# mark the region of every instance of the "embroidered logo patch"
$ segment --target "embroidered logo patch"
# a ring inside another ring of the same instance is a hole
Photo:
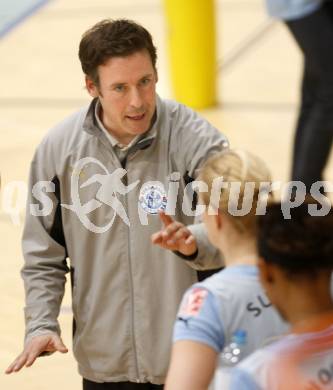
[[[167,201],[167,197],[164,188],[158,185],[154,184],[150,184],[143,187],[140,192],[139,201],[140,205],[144,211],[150,214],[156,214],[160,211],[164,211],[166,209]]]

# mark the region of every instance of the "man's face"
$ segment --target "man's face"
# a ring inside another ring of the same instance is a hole
[[[136,136],[144,133],[149,129],[156,105],[156,89],[157,76],[149,54],[145,49],[125,57],[111,57],[105,64],[98,67],[99,81],[98,88],[90,79],[86,78],[86,86],[91,96],[99,98],[102,108],[100,115],[101,120],[108,131],[117,138],[120,143],[127,144]]]

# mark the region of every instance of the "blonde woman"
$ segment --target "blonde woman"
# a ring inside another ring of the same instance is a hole
[[[207,206],[203,218],[210,241],[223,253],[226,268],[203,282],[194,284],[186,293],[182,301],[175,326],[171,361],[166,383],[166,390],[196,390],[207,389],[213,377],[220,353],[238,337],[238,342],[241,346],[241,351],[228,351],[220,360],[223,365],[233,364],[259,347],[268,339],[281,334],[286,330],[286,325],[271,305],[259,283],[257,266],[256,231],[255,216],[261,183],[270,181],[270,175],[264,163],[257,157],[244,151],[228,151],[209,159],[201,171],[200,179],[207,184],[208,191],[200,193],[201,203]],[[179,227],[169,230],[165,242],[178,242],[185,228]],[[244,202],[248,212],[244,215],[234,216]],[[185,234],[183,241],[190,243],[192,238]]]

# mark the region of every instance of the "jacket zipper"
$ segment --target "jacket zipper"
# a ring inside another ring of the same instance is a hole
[[[134,353],[135,366],[137,379],[136,382],[139,383],[140,379],[137,353],[136,344],[135,330],[134,323],[134,298],[133,277],[131,259],[131,251],[130,247],[131,237],[130,227],[131,226],[127,227],[128,231],[128,260],[130,276],[130,284],[131,306],[131,325],[132,341],[132,345]],[[127,156],[124,161],[121,165],[127,171],[126,167],[127,163]],[[124,177],[124,184],[128,186],[128,178],[127,173]],[[128,213],[128,200],[126,194],[125,201],[126,210]]]
[[[130,288],[131,310],[131,324],[132,342],[132,346],[134,354],[136,377],[137,377],[136,382],[140,384],[140,379],[138,361],[136,345],[136,341],[134,327],[134,295],[132,270],[130,245],[128,246],[128,258],[130,277]],[[100,135],[99,137],[101,141],[110,151],[112,157],[116,160],[119,165],[119,168],[122,168],[126,170],[127,160],[128,154],[123,161],[121,162],[118,157],[115,153],[112,148],[110,150],[110,144],[108,140],[104,143],[105,139],[103,139],[103,135]],[[125,208],[128,214],[128,203],[127,196],[125,196]],[[126,173],[123,179],[125,185],[128,185],[128,178]],[[129,245],[130,243],[130,227],[128,227],[128,239]]]

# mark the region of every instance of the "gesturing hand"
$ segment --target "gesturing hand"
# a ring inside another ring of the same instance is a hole
[[[32,338],[27,343],[23,351],[6,370],[5,373],[8,374],[19,371],[23,366],[29,367],[33,364],[37,357],[44,352],[53,352],[57,351],[63,353],[69,352],[68,350],[62,341],[59,335],[52,333],[54,334],[49,334],[37,336]]]
[[[172,219],[171,216],[167,215],[163,212],[160,212],[159,215],[164,225],[163,229],[158,232],[154,233],[151,237],[152,242],[157,245],[161,246],[162,248],[180,252],[184,255],[189,256],[195,253],[197,249],[196,241],[190,230],[183,224]]]

